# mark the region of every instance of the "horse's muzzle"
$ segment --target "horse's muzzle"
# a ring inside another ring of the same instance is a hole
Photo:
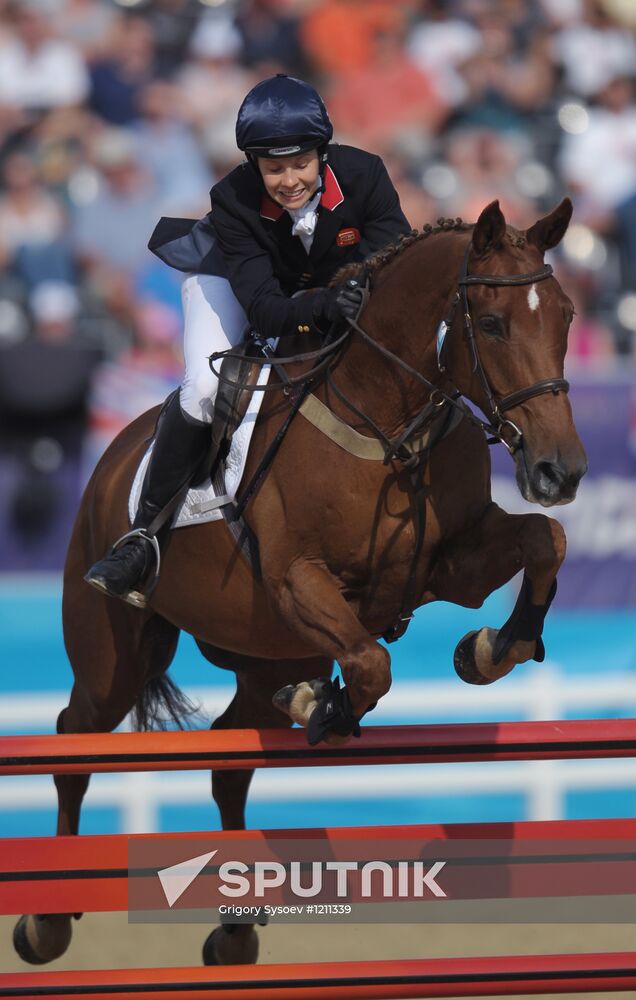
[[[522,494],[527,501],[540,504],[545,507],[568,504],[575,499],[579,483],[588,468],[585,460],[569,464],[565,461],[542,459],[528,466],[525,457],[517,465],[517,480]]]

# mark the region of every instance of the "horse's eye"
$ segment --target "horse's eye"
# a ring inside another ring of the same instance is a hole
[[[503,336],[503,324],[499,317],[491,315],[484,315],[479,320],[479,325],[482,332],[487,335],[492,336]]]

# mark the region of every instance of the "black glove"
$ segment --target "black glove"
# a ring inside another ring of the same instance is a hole
[[[325,294],[323,307],[323,313],[330,323],[343,319],[349,321],[357,319],[364,302],[365,290],[355,279],[348,279],[344,284],[323,290]]]

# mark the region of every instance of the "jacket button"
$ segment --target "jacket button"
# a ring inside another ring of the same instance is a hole
[[[297,328],[297,332],[301,333],[304,332],[304,328],[302,325],[298,325]]]

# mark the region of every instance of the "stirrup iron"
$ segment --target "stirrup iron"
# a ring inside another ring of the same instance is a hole
[[[129,539],[139,537],[150,543],[155,557],[155,568],[153,578],[144,591],[134,590],[129,591],[123,598],[126,602],[137,608],[144,609],[148,607],[148,600],[159,579],[161,563],[161,556],[159,543],[156,536],[148,533],[146,528],[134,528],[122,536],[110,547],[113,553]]]

